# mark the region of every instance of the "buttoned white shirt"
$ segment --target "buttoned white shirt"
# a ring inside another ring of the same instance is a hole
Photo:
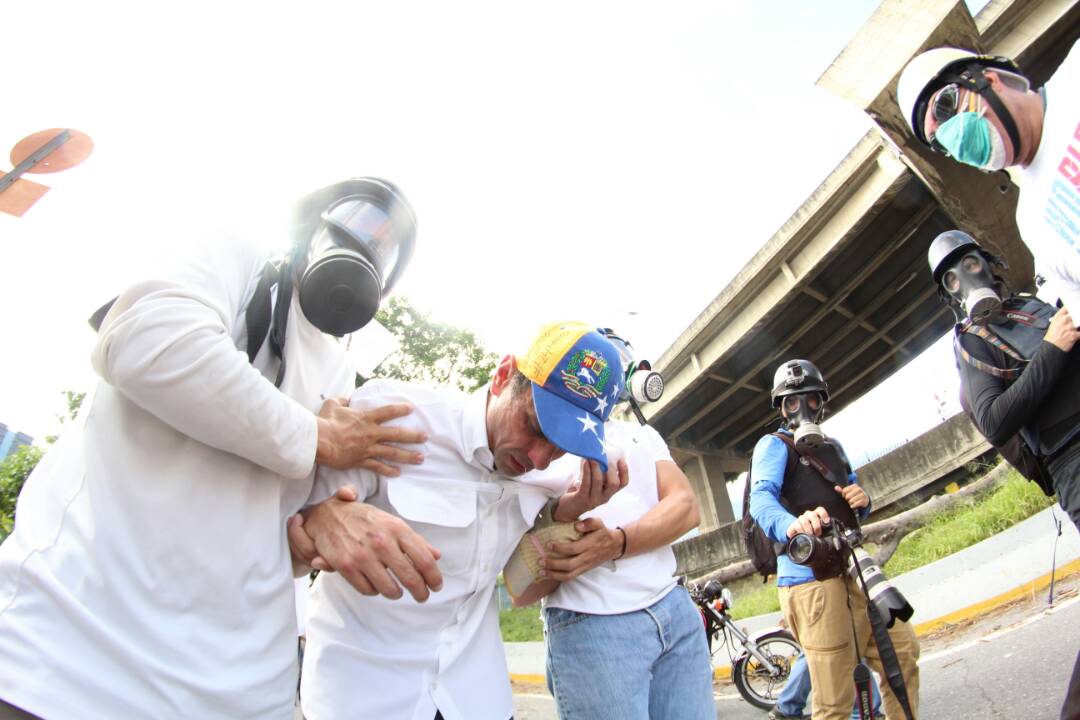
[[[397,600],[360,595],[338,573],[320,573],[309,597],[306,646],[301,694],[307,720],[387,720],[397,718],[431,720],[438,709],[446,720],[505,720],[512,715],[512,696],[499,627],[495,593],[496,577],[546,501],[563,494],[579,473],[579,459],[567,455],[545,470],[509,480],[495,472],[486,430],[487,387],[467,397],[390,381],[373,381],[354,392],[350,405],[359,408],[394,402],[410,402],[415,412],[390,424],[428,432],[422,465],[402,467],[401,476],[387,479],[363,468],[346,471],[319,468],[311,503],[320,502],[344,484],[353,484],[366,502],[399,516],[442,553],[439,565],[445,584],[424,603],[418,603],[407,593]]]

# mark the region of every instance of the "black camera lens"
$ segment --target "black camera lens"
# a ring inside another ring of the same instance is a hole
[[[816,538],[806,533],[799,533],[792,538],[789,542],[787,552],[791,560],[795,563],[801,565],[805,565],[809,563],[817,543],[815,542]]]

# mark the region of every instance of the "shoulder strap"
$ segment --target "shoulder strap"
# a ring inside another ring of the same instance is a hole
[[[1020,355],[1003,341],[984,327],[966,322],[959,327],[954,335],[953,343],[956,354],[969,364],[981,371],[1010,382],[1016,380],[1024,368],[1000,368],[973,357],[962,345],[960,341],[961,333],[974,334],[993,346],[1022,363],[1028,363]]]
[[[781,432],[776,432],[771,434],[779,438],[784,442],[788,449],[787,458],[787,462],[785,468],[785,479],[791,476],[795,469],[798,459],[801,455],[798,451],[791,436]]]
[[[245,313],[248,334],[247,351],[249,362],[253,362],[268,335],[272,353],[280,360],[275,386],[280,387],[284,376],[286,363],[284,354],[285,336],[293,289],[288,264],[284,261],[268,261],[261,274],[254,293]],[[276,284],[278,288],[278,302],[271,304],[271,289]]]
[[[271,262],[267,262],[261,274],[256,288],[247,308],[245,315],[247,330],[247,353],[249,361],[253,363],[270,330],[271,320],[271,288],[277,280],[278,268]]]

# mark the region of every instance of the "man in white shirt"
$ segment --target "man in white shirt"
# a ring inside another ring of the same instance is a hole
[[[699,523],[699,508],[688,479],[672,459],[666,444],[653,428],[635,422],[611,421],[606,428],[609,452],[623,455],[628,465],[629,485],[608,502],[584,515],[580,526],[584,537],[569,543],[552,543],[550,556],[540,562],[546,567],[548,596],[543,601],[547,650],[548,683],[562,720],[608,717],[630,720],[695,720],[716,718],[710,655],[699,611],[673,576],[677,564],[670,545]],[[634,363],[629,344],[612,335],[628,369],[626,386],[633,372],[645,372]]]
[[[604,424],[621,389],[621,364],[615,347],[592,327],[579,323],[558,323],[545,328],[524,357],[504,356],[488,386],[467,397],[384,380],[366,384],[354,393],[352,407],[365,407],[373,397],[411,403],[415,413],[393,425],[417,428],[429,435],[424,462],[389,480],[369,470],[337,471],[320,467],[313,501],[328,497],[346,484],[356,487],[363,502],[395,514],[439,550],[444,587],[422,604],[407,597],[395,602],[358,593],[338,574],[320,575],[310,595],[301,697],[307,720],[412,718],[418,720],[505,720],[512,715],[512,699],[494,592],[498,573],[549,498],[557,498],[552,513],[556,521],[570,521],[609,497],[627,482],[625,463],[606,463]],[[323,555],[324,504],[309,512],[304,526]],[[579,488],[566,491],[584,464],[564,451],[587,459]]]
[[[986,56],[955,48],[934,48],[915,57],[902,72],[897,92],[900,109],[917,139],[933,149],[987,172],[1014,167],[1010,175],[1020,188],[1016,219],[1023,240],[1032,252],[1036,265],[1074,317],[1080,319],[1080,94],[1076,90],[1080,81],[1080,52],[1074,46],[1048,83],[1036,92],[1012,59]]]
[[[293,230],[294,250],[285,267],[268,266],[266,253],[249,243],[207,241],[186,261],[126,290],[105,313],[91,361],[102,381],[87,398],[76,423],[41,460],[19,497],[14,531],[0,550],[0,718],[239,718],[292,720],[297,667],[293,583],[284,523],[310,495],[316,461],[339,467],[368,466],[393,474],[386,462],[419,462],[420,453],[383,444],[422,442],[422,433],[378,424],[409,412],[403,405],[357,411],[321,398],[340,396],[352,388],[354,375],[339,344],[326,335],[364,324],[403,265],[388,268],[379,255],[389,247],[412,248],[415,221],[411,208],[393,184],[366,177],[335,184],[302,200]],[[414,564],[428,571],[427,586],[409,588],[422,597],[440,582],[433,557],[417,554]],[[384,566],[414,534],[392,526]],[[329,286],[336,289],[336,304],[318,295]],[[387,518],[372,517],[367,528],[382,529]]]

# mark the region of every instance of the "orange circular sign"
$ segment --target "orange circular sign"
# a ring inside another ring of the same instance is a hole
[[[62,171],[78,165],[90,155],[93,149],[93,142],[87,134],[68,128],[69,139],[26,172],[42,174]],[[22,139],[11,149],[10,158],[12,165],[17,165],[64,131],[64,127],[36,132]]]

